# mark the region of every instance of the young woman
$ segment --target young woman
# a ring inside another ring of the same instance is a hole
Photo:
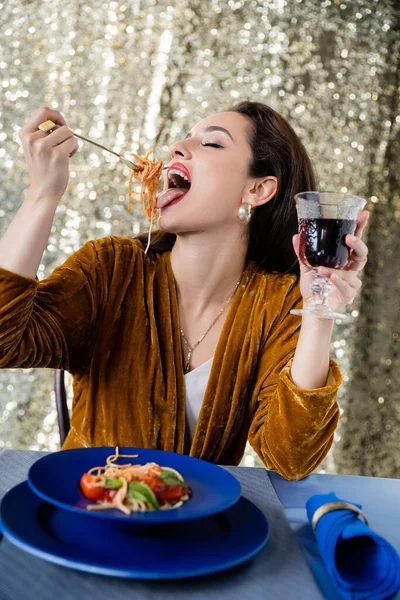
[[[162,193],[158,196],[159,229],[147,254],[144,241],[112,236],[88,242],[42,282],[35,276],[51,230],[55,211],[68,183],[69,158],[78,150],[77,141],[59,113],[45,107],[34,113],[20,133],[31,179],[30,191],[0,243],[0,367],[46,367],[64,369],[73,374],[74,397],[71,429],[63,448],[98,446],[138,446],[182,452],[221,464],[239,464],[248,439],[266,466],[289,479],[303,478],[319,464],[330,448],[339,413],[336,398],[342,375],[328,355],[333,323],[310,316],[300,318],[289,313],[292,308],[311,303],[310,286],[313,271],[299,261],[295,193],[316,188],[312,166],[303,145],[289,124],[272,109],[260,103],[243,103],[202,120],[180,141],[171,146],[171,158]],[[331,278],[333,285],[327,302],[332,309],[342,311],[360,288],[358,273],[366,262],[367,248],[360,238],[369,213],[362,211],[355,236],[346,236],[352,254],[348,270],[319,269]],[[49,119],[61,126],[49,135],[38,130],[38,124]]]

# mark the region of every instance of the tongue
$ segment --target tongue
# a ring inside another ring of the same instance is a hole
[[[162,208],[171,202],[184,194],[186,194],[188,190],[183,188],[171,188],[162,193],[158,195],[157,200],[157,205],[156,203],[157,208]]]

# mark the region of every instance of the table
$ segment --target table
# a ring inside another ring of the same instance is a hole
[[[338,496],[362,504],[372,527],[384,536],[400,551],[400,480],[326,475],[313,475],[299,482],[288,482],[278,475],[262,468],[224,467],[238,478],[244,495],[256,504],[266,515],[271,527],[271,541],[262,553],[245,565],[211,576],[165,582],[126,580],[83,573],[48,563],[25,553],[5,539],[0,543],[0,600],[24,600],[29,597],[44,600],[94,599],[120,600],[131,598],[149,600],[189,598],[194,600],[209,596],[211,600],[225,599],[259,600],[315,600],[340,600],[340,596],[331,587],[329,577],[319,556],[316,544],[306,516],[305,502],[313,494],[335,491]],[[20,450],[4,450],[0,455],[0,500],[8,488],[25,479],[30,465],[45,453]]]

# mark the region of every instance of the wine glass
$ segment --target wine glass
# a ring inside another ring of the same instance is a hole
[[[365,199],[351,194],[335,192],[323,192],[307,191],[295,195],[296,206],[299,226],[300,255],[303,261],[310,267],[314,269],[315,278],[310,287],[313,294],[313,305],[307,308],[292,310],[291,313],[297,315],[314,314],[321,318],[328,319],[340,318],[345,319],[346,315],[332,311],[326,304],[326,298],[332,286],[330,279],[319,275],[317,271],[319,266],[337,269],[342,269],[349,263],[349,249],[344,242],[347,234],[354,234],[356,227],[358,215],[366,203]]]

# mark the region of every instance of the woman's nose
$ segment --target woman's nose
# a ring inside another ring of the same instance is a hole
[[[190,157],[190,151],[185,141],[178,141],[173,144],[170,149],[170,154],[172,159],[177,157],[189,159]]]

